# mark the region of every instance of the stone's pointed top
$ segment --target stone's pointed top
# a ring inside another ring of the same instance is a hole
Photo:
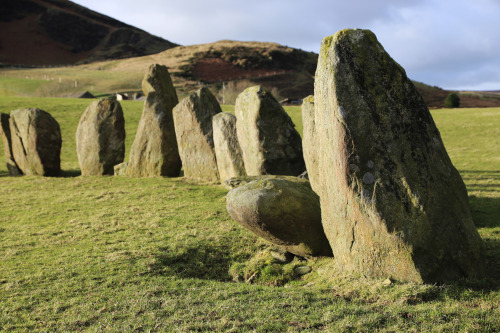
[[[175,96],[175,105],[178,101],[176,92],[173,86],[171,78],[167,67],[163,65],[156,64],[152,64],[149,69],[146,73],[142,82],[142,89],[145,96],[152,92],[156,92],[162,94],[166,94],[166,96]]]
[[[255,86],[249,87],[244,90],[244,92],[250,93],[252,92],[257,93],[261,93],[261,94],[266,92],[267,90],[263,87],[260,85]]]
[[[213,121],[214,122],[221,122],[236,121],[236,117],[232,114],[227,112],[222,112],[215,115],[214,114]]]
[[[314,96],[312,95],[310,95],[308,96],[303,99],[303,103],[309,103],[314,104]]]
[[[220,107],[219,103],[217,99],[210,90],[206,87],[202,87],[187,97],[192,101],[198,101],[198,103],[208,103],[213,106],[221,110]]]
[[[371,31],[367,29],[345,29],[339,31],[333,35],[325,37],[322,41],[321,50],[323,53],[327,50],[333,45],[337,45],[345,43],[353,44],[359,46],[365,45],[368,43],[375,44],[383,49],[382,45],[378,41],[376,35]]]

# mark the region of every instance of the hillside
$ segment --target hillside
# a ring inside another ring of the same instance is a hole
[[[470,108],[477,107],[496,107],[500,106],[500,92],[496,91],[460,91],[458,94],[460,98],[460,107]],[[453,91],[442,89],[438,87],[431,86],[418,82],[414,82],[415,85],[429,108],[442,108],[447,95]]]
[[[150,64],[155,63],[166,65],[173,77],[174,81],[182,91],[190,91],[197,88],[200,84],[211,86],[216,92],[223,89],[223,82],[229,83],[224,88],[226,97],[233,99],[234,95],[250,85],[262,84],[275,93],[279,97],[294,99],[299,99],[313,93],[314,77],[317,59],[317,54],[280,45],[275,43],[230,41],[225,40],[212,43],[188,46],[181,46],[167,50],[157,54],[142,57],[92,64],[83,67],[87,69],[105,69],[111,72],[118,72],[137,71],[144,74]]]
[[[101,61],[74,66],[51,68],[32,68],[26,69],[8,68],[0,69],[0,95],[15,95],[56,97],[67,96],[76,92],[88,90],[97,95],[107,93],[140,90],[143,76],[151,64],[158,63],[168,67],[179,95],[183,96],[197,89],[202,85],[208,85],[226,103],[232,103],[239,92],[251,85],[262,84],[272,91],[278,98],[300,99],[313,93],[314,74],[316,66],[317,54],[288,47],[273,43],[224,41],[207,44],[175,47],[162,52],[150,55],[125,59]]]
[[[101,61],[74,66],[51,68],[13,69],[5,68],[0,70],[0,95],[21,96],[38,96],[55,97],[68,96],[88,90],[97,95],[126,91],[140,91],[142,79],[150,64],[156,63],[168,66],[178,93],[181,98],[203,85],[207,85],[218,97],[223,104],[233,104],[237,94],[247,87],[258,84],[264,85],[279,99],[299,100],[313,93],[317,54],[273,43],[255,42],[244,42],[223,40],[214,43],[186,46],[179,46],[154,54],[138,57]],[[500,91],[480,92],[459,92],[462,107],[500,107]],[[442,108],[446,97],[451,91],[431,86],[418,82],[414,82],[417,88],[430,108]]]
[[[0,64],[31,65],[60,65],[139,56],[157,53],[177,45],[161,38],[151,35],[146,32],[66,0],[2,0],[0,6]]]

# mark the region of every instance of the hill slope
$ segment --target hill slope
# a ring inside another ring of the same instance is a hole
[[[149,34],[141,30],[66,0],[4,0],[0,4],[0,63],[9,64],[36,65],[58,65],[139,56],[160,52],[178,45]]]
[[[86,70],[95,70],[99,69],[109,71],[117,76],[129,72],[145,73],[150,64],[155,63],[166,65],[173,77],[174,82],[181,95],[194,90],[201,84],[212,86],[212,90],[218,93],[221,100],[226,103],[233,103],[236,95],[248,86],[262,84],[270,90],[279,98],[286,98],[294,100],[303,98],[314,93],[314,78],[318,55],[314,53],[280,45],[275,43],[255,42],[244,42],[224,40],[213,43],[176,47],[156,54],[145,56],[120,60],[94,63],[83,66]],[[461,107],[500,107],[500,92],[460,92]],[[443,108],[445,98],[451,91],[428,85],[418,82],[414,82],[429,108]],[[136,85],[139,90],[141,85]]]
[[[260,84],[265,86],[280,96],[298,100],[313,93],[314,77],[317,60],[317,54],[280,45],[275,43],[230,41],[225,40],[212,43],[197,45],[176,47],[154,55],[86,65],[85,69],[105,69],[112,72],[125,72],[136,71],[142,73],[146,71],[150,64],[155,63],[166,65],[174,78],[174,82],[183,90],[189,91],[195,89],[201,84],[210,85],[216,90],[222,89],[223,82],[233,82],[225,88],[226,94],[238,93],[246,86]]]

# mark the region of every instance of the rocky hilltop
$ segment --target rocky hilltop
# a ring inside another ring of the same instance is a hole
[[[15,0],[15,1],[0,1],[0,63],[22,65],[59,65],[81,63],[87,63],[100,60],[134,57],[157,53],[176,46],[175,44],[109,17],[90,10],[67,0]]]

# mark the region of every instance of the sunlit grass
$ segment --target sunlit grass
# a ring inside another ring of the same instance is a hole
[[[301,279],[296,278],[281,287],[231,282],[229,269],[233,264],[246,261],[270,246],[231,220],[225,210],[226,191],[223,187],[192,184],[180,178],[77,177],[55,178],[7,176],[2,146],[0,153],[0,331],[185,331],[272,332],[343,331],[436,332],[467,331],[494,332],[500,329],[499,265],[500,261],[500,192],[499,143],[500,113],[498,109],[435,110],[433,115],[453,162],[462,175],[469,191],[473,218],[486,244],[489,276],[482,281],[461,281],[443,286],[402,283],[382,284],[383,280],[333,273],[331,258],[307,261],[314,271]],[[1,97],[0,104],[2,112],[24,107],[38,107],[50,112],[61,125],[63,139],[62,168],[74,176],[78,170],[74,135],[80,116],[91,101],[72,99]],[[142,108],[141,102],[121,102],[125,114],[127,135],[126,150],[130,150]],[[300,107],[285,108],[301,132]],[[223,111],[232,111],[233,107],[223,105]]]

